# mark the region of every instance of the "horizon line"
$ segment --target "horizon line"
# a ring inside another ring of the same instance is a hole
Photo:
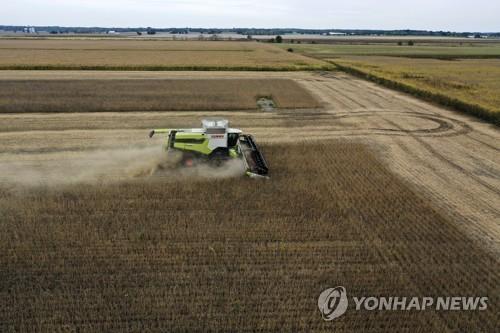
[[[95,25],[91,26],[79,25],[70,26],[60,25],[35,25],[13,24],[0,24],[0,27],[35,27],[33,28],[42,27],[54,27],[70,29],[70,28],[101,29],[128,29],[132,30],[145,29],[156,29],[160,30],[177,29],[189,29],[194,30],[198,29],[203,30],[286,30],[309,31],[365,31],[398,32],[402,32],[406,31],[410,32],[445,33],[454,33],[458,34],[475,33],[498,34],[500,31],[464,31],[442,30],[401,28],[397,29],[387,29],[365,28],[309,28],[287,27],[234,27],[230,28],[226,27],[199,27],[191,26],[169,27],[134,26],[101,26]]]

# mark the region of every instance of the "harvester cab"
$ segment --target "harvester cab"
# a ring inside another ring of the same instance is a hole
[[[239,129],[234,129],[229,127],[229,121],[224,119],[206,119],[202,121],[202,128],[182,129],[158,129],[150,132],[150,138],[157,134],[165,134],[169,137],[164,147],[166,151],[178,151],[182,153],[182,164],[185,166],[191,166],[197,162],[204,161],[218,165],[223,164],[225,160],[236,159],[242,159],[246,167],[246,174],[251,177],[267,177],[269,172],[267,163],[262,153],[251,135],[245,134]]]

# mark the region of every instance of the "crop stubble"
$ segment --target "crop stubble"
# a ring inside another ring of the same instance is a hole
[[[334,284],[346,284],[351,295],[373,294],[418,295],[459,295],[465,291],[490,296],[490,307],[497,303],[499,263],[463,234],[454,223],[443,218],[431,205],[385,168],[363,145],[338,141],[267,146],[263,147],[273,167],[272,181],[262,183],[243,179],[223,179],[214,181],[136,182],[104,186],[70,186],[63,189],[33,189],[21,194],[2,190],[3,232],[1,238],[2,290],[2,329],[37,327],[44,330],[70,329],[118,331],[139,329],[149,331],[200,329],[246,330],[254,328],[329,331],[332,323],[324,323],[317,312],[316,299],[321,290]],[[371,328],[378,331],[426,328],[443,331],[452,330],[493,329],[496,319],[493,310],[479,313],[389,312],[379,314],[350,312],[335,326],[340,330]]]

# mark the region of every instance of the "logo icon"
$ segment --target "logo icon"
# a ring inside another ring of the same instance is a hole
[[[348,305],[347,293],[344,287],[338,286],[340,287],[331,288],[327,289],[320,294],[318,301],[318,306],[324,320],[327,321],[331,321],[343,315],[347,311]]]

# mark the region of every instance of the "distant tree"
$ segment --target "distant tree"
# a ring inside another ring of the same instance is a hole
[[[49,32],[51,33],[49,34],[58,34],[59,32],[55,30],[53,30]]]
[[[398,46],[402,46],[403,44],[402,40],[401,42],[400,40],[397,44]]]
[[[409,41],[408,42],[408,46],[414,46],[414,42],[411,40]]]
[[[156,32],[153,28],[149,27],[147,29],[147,34],[150,35],[155,35],[156,33]]]
[[[279,35],[275,38],[275,42],[278,43],[283,43],[283,37]]]

